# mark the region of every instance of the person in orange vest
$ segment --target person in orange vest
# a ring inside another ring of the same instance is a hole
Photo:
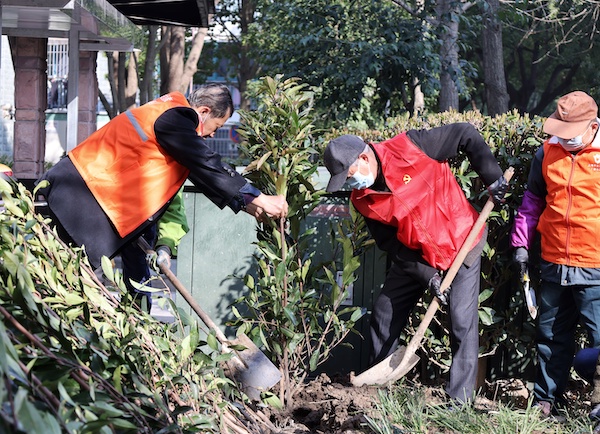
[[[190,95],[189,100],[180,92],[172,92],[143,105],[122,113],[87,138],[41,177],[37,182],[48,181],[39,191],[47,200],[50,215],[62,239],[78,246],[84,246],[91,265],[98,268],[103,255],[112,258],[125,246],[135,241],[150,226],[156,223],[187,179],[221,209],[227,206],[236,213],[242,210],[261,220],[265,216],[276,218],[287,216],[288,206],[285,197],[264,194],[251,184],[233,168],[221,161],[221,156],[207,145],[205,137],[212,137],[217,129],[223,126],[234,110],[231,94],[225,85],[212,83],[202,86]]]
[[[374,302],[370,322],[371,349],[370,362],[375,365],[393,353],[398,345],[398,340],[412,310],[427,288],[434,293],[449,309],[452,357],[449,380],[446,390],[451,406],[471,403],[475,395],[479,344],[478,321],[478,297],[480,286],[481,253],[486,241],[486,228],[479,234],[476,243],[467,256],[452,283],[452,290],[440,291],[442,272],[450,267],[478,217],[478,213],[468,201],[451,170],[448,160],[463,153],[488,187],[489,193],[497,204],[502,202],[508,186],[496,159],[482,137],[473,126],[467,123],[457,123],[427,130],[411,130],[379,143],[365,143],[362,138],[352,135],[343,135],[329,142],[324,152],[324,162],[331,176],[326,189],[329,193],[337,191],[346,183],[351,189],[351,202],[360,214],[364,216],[368,227],[379,248],[387,252],[391,262],[382,290]]]
[[[587,333],[591,347],[600,349],[600,245],[596,239],[600,229],[600,144],[598,108],[593,98],[585,92],[575,91],[562,96],[558,101],[556,111],[546,119],[542,130],[549,136],[536,152],[531,164],[526,190],[516,215],[511,235],[511,244],[514,249],[513,259],[522,271],[528,269],[529,251],[537,231],[540,235],[541,258],[540,265],[539,311],[535,337],[538,363],[534,391],[535,404],[545,416],[561,418],[559,408],[565,404],[565,391],[576,348],[575,333],[578,323],[582,323]],[[600,392],[595,398],[594,405],[600,405]],[[600,420],[600,406],[595,413]]]

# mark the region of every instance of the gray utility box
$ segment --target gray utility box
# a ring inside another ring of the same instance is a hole
[[[255,274],[255,262],[254,258],[256,235],[256,220],[242,211],[236,215],[228,208],[221,210],[190,185],[185,185],[184,200],[190,231],[183,239],[178,249],[177,272],[178,278],[204,310],[227,335],[234,336],[236,331],[228,329],[224,324],[233,319],[230,304],[244,293],[245,288],[241,280],[229,276],[243,276],[249,273]],[[345,303],[365,308],[370,312],[374,298],[379,292],[385,277],[386,255],[376,248],[371,248],[361,256],[361,268],[357,271],[358,278],[351,290],[351,294]],[[363,337],[352,334],[347,337],[346,342],[352,345],[353,349],[340,346],[333,351],[333,357],[318,370],[329,375],[346,374],[351,371],[360,372],[368,367],[369,345],[368,326],[369,314],[360,321],[357,328]],[[328,260],[331,256],[332,248],[329,234],[332,222],[340,218],[348,218],[348,198],[326,198],[307,218],[306,225],[317,229],[314,237],[315,261]],[[182,297],[176,297],[177,306],[192,314],[192,310]]]

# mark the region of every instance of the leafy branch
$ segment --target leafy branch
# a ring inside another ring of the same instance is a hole
[[[316,190],[311,177],[317,172],[318,151],[313,146],[315,130],[312,121],[312,92],[296,78],[285,79],[281,76],[262,78],[252,90],[259,108],[252,112],[241,112],[242,124],[238,131],[245,140],[240,148],[252,160],[245,170],[247,175],[262,191],[285,195],[289,205],[288,221],[271,222],[257,227],[258,235],[256,259],[258,267],[256,280],[251,274],[243,278],[249,292],[236,302],[245,309],[233,309],[237,317],[235,324],[243,331],[265,347],[282,372],[279,395],[281,402],[289,405],[309,373],[313,371],[331,355],[331,350],[342,342],[362,315],[361,309],[354,307],[344,308],[340,305],[348,293],[344,290],[354,279],[353,271],[358,267],[358,259],[344,250],[344,282],[340,287],[331,269],[338,269],[334,260],[324,264],[313,264],[315,228],[306,227],[306,217],[320,204],[324,191]]]

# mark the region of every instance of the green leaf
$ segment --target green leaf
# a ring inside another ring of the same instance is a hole
[[[216,351],[219,349],[219,345],[215,335],[214,332],[210,331],[212,332],[207,335],[207,343],[211,349],[215,350]]]
[[[28,394],[26,390],[22,388],[19,388],[16,393],[14,399],[14,412],[23,427],[25,433],[44,433],[48,432],[47,420],[42,412],[36,408],[33,404],[28,401]]]
[[[299,322],[298,321],[294,312],[291,308],[286,306],[284,309],[283,309],[286,316],[289,320],[294,326],[297,326]]]
[[[286,270],[286,265],[284,262],[280,262],[277,266],[276,270],[275,277],[278,282],[283,282],[287,269]]]
[[[313,372],[317,369],[319,359],[320,355],[320,351],[321,350],[317,349],[311,354],[310,359],[309,365],[310,367],[310,371]]]
[[[118,392],[121,393],[123,392],[122,385],[122,372],[123,366],[119,365],[114,370],[112,377],[113,385]]]
[[[246,274],[244,278],[245,285],[251,290],[253,290],[255,287],[254,277],[250,274]]]
[[[356,308],[358,309],[355,309],[351,316],[351,318],[350,320],[355,323],[367,313],[360,308]]]
[[[113,266],[111,261],[108,257],[104,256],[101,259],[101,267],[104,274],[109,281],[114,281],[114,273]]]
[[[281,410],[283,409],[283,405],[281,401],[278,397],[278,396],[270,392],[261,392],[261,401],[265,404],[276,409]]]
[[[488,326],[492,324],[493,324],[493,311],[491,308],[487,307],[481,307],[478,312],[480,320],[482,324]]]
[[[478,295],[478,300],[480,304],[487,300],[487,299],[493,295],[493,290],[492,290],[488,288],[480,292],[479,297]]]
[[[260,170],[267,159],[272,155],[272,151],[269,151],[262,155],[260,159],[257,160],[256,165],[256,170]]]
[[[70,306],[83,304],[87,302],[84,298],[75,293],[66,293],[64,297],[66,303]]]
[[[114,418],[124,415],[123,411],[106,402],[101,401],[97,401],[88,407],[103,418]]]

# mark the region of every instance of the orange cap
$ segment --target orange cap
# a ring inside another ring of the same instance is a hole
[[[556,111],[548,117],[543,126],[543,131],[551,135],[566,139],[571,139],[583,133],[588,125],[598,117],[598,108],[596,103],[593,98],[586,93],[581,91],[575,91],[561,97],[558,101]]]

